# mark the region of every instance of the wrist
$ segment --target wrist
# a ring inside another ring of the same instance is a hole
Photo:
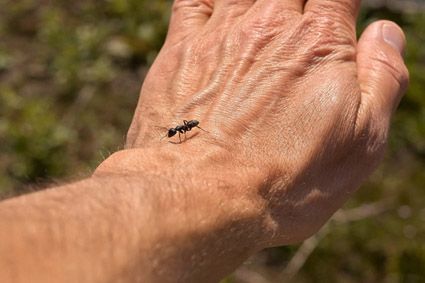
[[[94,176],[99,177],[111,175],[122,176],[129,180],[133,179],[141,184],[140,190],[149,195],[149,200],[156,208],[145,221],[156,220],[153,224],[155,237],[140,240],[150,247],[157,247],[152,256],[159,260],[163,266],[171,266],[169,275],[173,276],[176,271],[201,272],[201,273],[184,275],[201,279],[203,270],[215,270],[219,277],[230,271],[257,250],[264,248],[265,236],[264,218],[265,210],[264,201],[258,193],[264,182],[259,170],[236,165],[217,149],[188,150],[184,147],[178,152],[173,146],[171,150],[160,148],[129,149],[115,153],[98,167]],[[146,236],[143,232],[142,237]]]
[[[161,176],[175,179],[177,183],[185,183],[210,179],[222,180],[232,184],[230,186],[235,188],[244,187],[258,188],[267,178],[268,172],[263,168],[258,168],[240,161],[236,154],[231,154],[228,150],[216,145],[203,146],[184,144],[175,145],[166,143],[168,144],[142,148],[134,148],[122,150],[114,153],[101,163],[95,171],[93,176],[107,175],[137,176],[142,173],[145,174]],[[179,178],[185,178],[180,181]]]

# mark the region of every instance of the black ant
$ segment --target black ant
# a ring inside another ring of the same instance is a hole
[[[205,130],[198,126],[199,125],[199,121],[195,120],[189,120],[191,121],[183,120],[184,125],[179,125],[174,128],[170,128],[165,136],[161,138],[161,140],[166,137],[170,138],[177,134],[178,132],[179,136],[179,140],[181,144],[181,134],[184,134],[186,139],[186,132],[193,130],[191,129],[195,127],[196,127],[206,132],[209,132]]]

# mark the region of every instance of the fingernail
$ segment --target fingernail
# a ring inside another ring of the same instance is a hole
[[[398,27],[390,24],[384,24],[382,28],[382,32],[384,40],[389,44],[391,45],[403,55],[405,47],[405,41],[404,37],[402,33]]]

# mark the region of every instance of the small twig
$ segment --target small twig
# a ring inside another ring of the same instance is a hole
[[[270,283],[269,281],[256,271],[250,270],[246,268],[240,268],[234,272],[234,276],[235,278],[238,282],[240,281],[246,283]]]
[[[343,224],[368,218],[384,213],[392,208],[392,201],[390,200],[381,201],[364,205],[357,208],[338,211],[324,227],[317,233],[315,235],[304,241],[281,274],[282,282],[291,280],[301,269],[320,242],[330,231],[330,225]]]
[[[385,200],[369,204],[366,204],[356,208],[338,211],[331,219],[338,224],[343,224],[349,222],[357,221],[372,217],[373,216],[381,214],[387,211],[392,208],[392,200]]]
[[[291,259],[279,277],[281,277],[283,282],[291,280],[299,271],[304,265],[307,260],[313,252],[318,245],[321,240],[330,232],[329,226],[329,222],[326,225],[321,228],[321,230],[313,236],[303,242],[304,243],[300,246],[295,254]]]

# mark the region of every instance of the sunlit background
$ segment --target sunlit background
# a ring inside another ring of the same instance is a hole
[[[52,182],[72,180],[88,176],[98,163],[111,153],[121,148],[136,104],[140,87],[149,66],[153,61],[165,37],[170,11],[170,1],[160,0],[0,0],[0,194],[1,198],[36,190]],[[425,1],[376,1],[366,1],[360,17],[359,32],[373,20],[384,18],[393,20],[405,29],[408,40],[407,60],[411,76],[410,89],[394,119],[387,156],[384,163],[356,195],[318,234],[301,245],[268,249],[254,256],[223,282],[256,283],[289,282],[425,282]]]

